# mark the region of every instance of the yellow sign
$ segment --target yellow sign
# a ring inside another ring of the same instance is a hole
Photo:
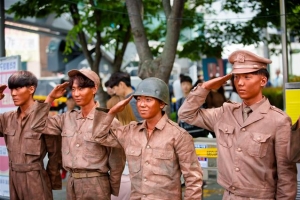
[[[217,158],[217,148],[196,148],[195,150],[197,155],[201,157],[208,158]]]
[[[299,117],[300,115],[300,88],[298,89],[286,89],[286,113],[291,117],[292,121],[292,123],[295,123]]]

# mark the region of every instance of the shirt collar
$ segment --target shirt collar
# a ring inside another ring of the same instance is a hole
[[[155,126],[155,129],[162,130],[165,126],[168,120],[168,117],[166,113],[164,113],[162,117],[157,123]],[[142,129],[147,129],[146,122],[146,120],[143,120],[141,125],[139,129],[139,131],[144,130]]]
[[[266,100],[266,98],[264,95],[263,98],[258,102],[248,107],[250,107],[252,111],[252,112],[262,105]],[[243,109],[248,106],[243,102],[242,105],[242,109]]]
[[[30,106],[26,111],[25,109],[24,115],[25,113],[24,117],[28,116],[31,112],[33,112],[36,107],[37,107],[38,103],[39,102],[35,100],[32,106]],[[21,111],[19,106],[17,109],[17,114],[20,115]]]
[[[95,106],[94,106],[86,117],[88,119],[94,120],[92,119],[94,119],[94,115],[96,107],[98,107],[101,105],[97,102],[95,102]],[[76,120],[81,119],[83,119],[84,118],[82,114],[82,112],[83,111],[79,110],[77,115]]]

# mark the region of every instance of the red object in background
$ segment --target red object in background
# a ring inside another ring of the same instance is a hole
[[[0,154],[0,174],[4,172],[8,172],[9,168],[9,163],[8,165],[9,161],[8,156]],[[5,139],[1,137],[0,140],[0,147],[1,149],[5,148],[6,150],[6,145],[4,140]]]

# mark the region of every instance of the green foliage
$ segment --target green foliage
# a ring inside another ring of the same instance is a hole
[[[269,88],[264,88],[263,91],[263,95],[268,98],[271,104],[272,105],[277,106],[275,107],[282,109],[283,111],[283,92],[282,88],[281,88],[267,87]]]
[[[126,6],[123,1],[97,0],[90,1],[84,0],[74,0],[70,1],[62,0],[26,0],[22,1],[19,1],[11,6],[7,12],[11,14],[14,14],[16,19],[31,17],[41,18],[49,15],[54,14],[58,17],[64,14],[69,14],[70,20],[73,21],[74,26],[69,32],[66,39],[67,43],[65,51],[66,55],[71,52],[71,47],[73,47],[75,42],[79,42],[78,34],[84,32],[88,37],[87,43],[92,45],[96,43],[95,38],[97,38],[97,32],[101,32],[101,39],[100,44],[104,45],[109,43],[109,48],[117,48],[117,42],[110,42],[123,38],[129,25],[129,21]],[[77,10],[72,9],[71,6],[74,6]],[[71,14],[73,10],[73,16]]]
[[[217,19],[217,11],[213,10],[212,2],[219,2],[222,6],[221,10],[226,11],[233,12],[237,14],[243,14],[245,10],[249,10],[256,14],[253,18],[245,19],[237,19],[233,20],[229,19],[211,20],[202,21],[198,27],[191,30],[199,34],[199,35],[184,43],[184,49],[179,53],[179,57],[188,57],[194,60],[200,59],[202,54],[208,57],[221,57],[220,51],[222,53],[224,45],[236,44],[240,43],[244,45],[248,45],[252,44],[257,45],[262,41],[266,41],[270,44],[280,44],[281,40],[280,34],[271,34],[268,39],[265,38],[264,29],[268,27],[275,29],[280,30],[280,0],[254,0],[256,1],[248,0],[218,0],[214,1],[199,1],[206,13],[214,13]],[[287,26],[291,36],[300,36],[300,23],[299,19],[300,15],[300,6],[299,1],[290,0],[286,0],[286,18]],[[277,49],[270,49],[271,54],[276,54],[280,53]],[[196,25],[193,27],[197,27],[196,22],[194,21],[189,22]],[[196,16],[191,15],[193,19]],[[186,14],[184,18],[188,18]]]
[[[300,76],[290,75],[289,78],[289,82],[300,82]]]

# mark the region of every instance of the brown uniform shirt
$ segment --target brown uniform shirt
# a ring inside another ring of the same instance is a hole
[[[100,104],[96,104],[95,106],[85,118],[82,115],[81,110],[75,110],[69,111],[60,115],[50,116],[45,124],[41,123],[41,126],[46,126],[42,133],[54,135],[62,135],[62,156],[64,168],[71,172],[96,171],[103,173],[110,173],[109,179],[111,191],[111,194],[118,195],[119,192],[120,180],[125,163],[125,156],[122,148],[114,148],[106,147],[94,142],[91,142],[86,139],[92,137],[92,130],[95,108]],[[88,187],[88,185],[84,185],[81,187]]]
[[[297,173],[295,164],[289,162],[287,156],[287,146],[290,136],[290,127],[291,123],[290,119],[285,113],[271,105],[267,99],[256,109],[252,113],[243,123],[242,112],[242,105],[230,102],[224,103],[222,107],[211,109],[203,109],[199,108],[204,102],[209,91],[199,86],[193,89],[179,110],[179,118],[187,123],[208,129],[216,133],[218,151],[218,183],[232,193],[239,196],[263,199],[295,199],[297,188],[296,175]]]
[[[45,115],[41,115],[41,113],[35,112],[44,104],[36,102],[27,110],[23,119],[19,118],[20,110],[0,114],[0,136],[4,136],[8,151],[9,163],[9,175],[10,199],[26,199],[47,200],[52,199],[52,189],[61,189],[62,183],[60,174],[61,164],[61,151],[58,136],[44,136],[35,126],[34,119],[36,122],[42,120]],[[46,172],[45,170],[43,160],[47,152],[49,159]]]
[[[95,112],[95,118],[94,129],[95,139],[91,138],[92,141],[96,141],[104,145],[118,147],[122,146],[125,150],[126,156],[128,162],[130,177],[132,185],[131,190],[131,199],[141,199],[145,200],[149,199],[168,199],[177,200],[182,199],[180,176],[183,174],[185,181],[186,188],[185,193],[185,199],[201,199],[202,174],[202,170],[195,153],[194,144],[192,137],[175,123],[168,119],[166,113],[156,125],[154,130],[150,137],[148,137],[145,121],[141,122],[132,122],[128,125],[117,128],[110,129],[110,125],[114,117],[113,115],[108,115],[102,112]]]

